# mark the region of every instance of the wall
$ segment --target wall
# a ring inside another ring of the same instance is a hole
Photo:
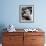
[[[2,24],[6,26],[10,24],[12,24],[17,28],[27,28],[31,27],[29,28],[34,27],[39,27],[39,25],[42,27],[46,28],[46,21],[45,23],[46,18],[46,14],[45,11],[46,13],[46,8],[45,3],[46,5],[46,0],[34,0],[36,1],[32,0],[1,0],[0,3],[1,1],[0,5],[1,3],[1,9],[0,22],[0,26]],[[19,20],[19,5],[31,5],[34,4],[34,23],[20,23]]]
[[[1,0],[1,10],[0,21],[0,25],[3,24],[7,26],[7,25],[12,24],[17,28],[27,28],[31,27],[29,28],[34,27],[39,27],[39,25],[42,27],[46,28],[46,21],[45,23],[46,18],[46,14],[45,11],[46,13],[46,8],[45,3],[46,5],[46,0],[34,0],[36,1],[32,0]],[[19,20],[19,5],[31,5],[34,4],[34,23],[20,23]]]

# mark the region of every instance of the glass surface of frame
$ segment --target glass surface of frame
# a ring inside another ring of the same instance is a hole
[[[19,21],[22,22],[27,23],[34,22],[34,5],[19,5]]]

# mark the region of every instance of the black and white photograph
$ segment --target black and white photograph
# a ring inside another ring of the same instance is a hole
[[[20,7],[19,11],[21,12],[19,13],[20,17],[20,19],[19,17],[20,22],[34,22],[34,6],[32,5],[20,5],[19,9]]]

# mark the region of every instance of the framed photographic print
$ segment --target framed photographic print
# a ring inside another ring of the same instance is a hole
[[[19,16],[20,14],[19,18],[20,22],[28,23],[29,22],[34,22],[34,5],[20,5],[19,8]]]

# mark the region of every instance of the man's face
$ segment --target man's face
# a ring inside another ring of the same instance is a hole
[[[25,12],[26,14],[30,14],[30,10],[28,9],[26,9]]]

